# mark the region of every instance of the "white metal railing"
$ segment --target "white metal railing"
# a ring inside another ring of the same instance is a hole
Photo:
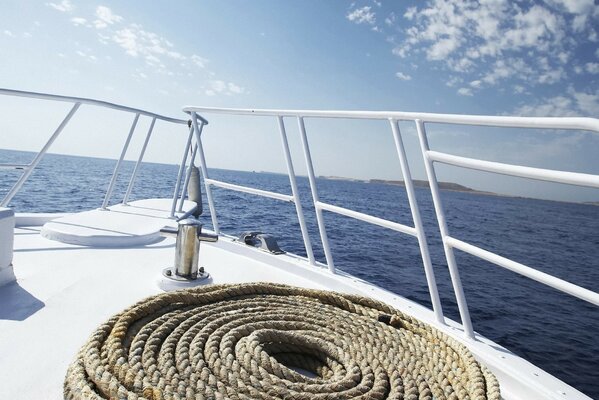
[[[418,241],[432,304],[436,318],[440,323],[444,323],[444,318],[428,247],[416,199],[415,192],[398,124],[396,119],[387,117],[395,143],[414,224],[412,227],[320,201],[317,190],[315,174],[304,122],[304,117],[323,117],[323,115],[314,115],[318,112],[296,111],[219,109],[198,107],[187,107],[183,110],[191,115],[193,124],[197,123],[197,112],[209,112],[236,115],[268,115],[276,118],[292,191],[292,195],[288,195],[219,181],[209,178],[204,154],[200,137],[198,136],[200,162],[210,208],[212,221],[215,231],[219,233],[218,222],[211,190],[212,185],[227,189],[294,203],[308,259],[312,266],[316,264],[300,201],[295,174],[289,148],[284,121],[285,117],[294,117],[298,125],[308,176],[313,204],[315,209],[318,227],[328,269],[335,274],[335,267],[329,243],[322,211],[328,211],[363,221],[416,237]],[[325,112],[324,117],[338,117],[337,112]],[[362,118],[360,115],[352,118]]]
[[[31,98],[45,100],[72,103],[72,107],[31,162],[27,164],[0,164],[0,169],[12,169],[23,170],[23,173],[0,202],[1,207],[7,206],[19,191],[46,154],[51,146],[71,120],[81,105],[91,105],[134,114],[134,118],[108,186],[101,208],[106,209],[112,197],[113,191],[125,156],[141,115],[152,119],[128,185],[122,203],[127,204],[139,171],[148,144],[157,120],[175,124],[186,124],[191,128],[176,184],[175,192],[173,196],[171,216],[174,216],[177,201],[180,197],[182,206],[186,187],[180,196],[179,191],[180,185],[187,158],[187,154],[192,138],[193,129],[187,120],[173,118],[143,110],[93,99],[14,90],[0,88],[0,95]],[[203,118],[198,117],[201,128],[209,122]],[[187,184],[191,170],[189,167],[186,179]],[[194,153],[190,165],[193,163]]]
[[[453,250],[457,249],[599,306],[599,294],[460,240],[450,235],[445,219],[434,163],[441,163],[471,169],[525,178],[590,187],[599,188],[599,175],[561,171],[479,160],[430,150],[424,123],[435,123],[482,126],[571,130],[585,130],[599,133],[599,120],[591,118],[550,118],[464,115],[403,112],[361,111],[274,110],[270,109],[239,109],[204,107],[184,107],[184,111],[190,114],[195,125],[199,113],[276,117],[283,140],[283,148],[288,167],[288,173],[292,186],[293,196],[284,195],[217,181],[208,178],[203,149],[199,152],[207,193],[212,185],[243,192],[294,202],[296,206],[305,246],[312,264],[314,260],[302,213],[284,126],[284,117],[297,119],[313,202],[315,209],[319,231],[328,267],[334,274],[335,270],[328,242],[322,211],[328,211],[397,231],[417,238],[419,244],[433,309],[439,323],[444,319],[429,253],[399,126],[397,121],[410,121],[415,123],[425,166],[452,284],[466,338],[473,338],[474,334],[468,307]],[[304,123],[304,118],[331,118],[389,120],[394,139],[414,223],[412,227],[320,201],[318,196],[314,171]],[[218,223],[212,196],[208,195],[208,199],[214,226],[218,229]],[[201,141],[198,136],[199,145],[201,150]]]

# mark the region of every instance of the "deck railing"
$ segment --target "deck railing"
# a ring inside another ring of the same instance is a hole
[[[599,188],[599,175],[560,171],[487,161],[457,156],[429,149],[425,123],[456,124],[460,125],[593,131],[599,134],[599,120],[590,118],[553,118],[485,116],[397,112],[282,110],[233,109],[205,107],[187,107],[183,110],[190,114],[195,126],[200,117],[197,113],[256,116],[270,116],[277,120],[292,191],[292,195],[281,194],[218,181],[209,178],[200,136],[197,135],[200,159],[214,230],[219,233],[218,221],[210,186],[217,186],[228,189],[295,203],[296,209],[309,262],[316,265],[299,200],[295,175],[289,149],[284,122],[286,118],[296,119],[298,126],[320,235],[328,268],[334,274],[335,268],[322,215],[324,210],[394,230],[417,238],[419,245],[432,304],[437,320],[443,324],[444,319],[421,217],[407,160],[398,121],[410,121],[415,124],[435,209],[449,271],[466,337],[473,338],[474,334],[471,319],[454,253],[454,248],[470,254],[593,304],[599,305],[599,294],[458,239],[450,235],[446,222],[434,163],[439,163],[494,173],[595,188]],[[305,118],[330,118],[384,120],[389,122],[401,168],[414,225],[413,227],[319,201],[315,175],[304,123]]]
[[[193,128],[188,120],[173,118],[143,110],[93,99],[14,90],[0,88],[0,95],[31,98],[51,101],[73,103],[72,107],[31,162],[27,164],[0,164],[0,169],[14,169],[23,170],[23,173],[0,202],[0,207],[6,207],[19,191],[64,129],[69,123],[81,105],[88,105],[120,111],[135,115],[130,128],[104,197],[101,208],[107,210],[125,156],[141,115],[151,118],[151,122],[134,168],[127,188],[122,203],[127,204],[135,182],[157,119],[158,120],[174,124],[181,124],[189,126],[189,133],[178,176],[175,187],[172,204],[171,217],[174,216],[178,199],[182,209],[185,190],[181,193],[180,185],[193,135]],[[208,121],[198,116],[200,130]],[[189,179],[191,169],[188,169],[185,187]],[[192,153],[192,160],[196,155]]]

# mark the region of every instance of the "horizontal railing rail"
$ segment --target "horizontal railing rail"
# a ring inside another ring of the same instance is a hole
[[[51,94],[36,92],[23,91],[3,88],[0,88],[0,95],[6,95],[47,100],[84,104],[98,106],[104,108],[108,108],[155,118],[168,122],[180,124],[189,124],[187,119],[174,118],[143,110],[105,101],[88,98]],[[208,121],[201,117],[198,118],[205,124],[208,124]]]
[[[10,163],[0,164],[0,169],[12,169],[24,171],[0,202],[0,206],[7,206],[23,186],[58,137],[69,123],[81,105],[90,105],[124,112],[135,115],[133,121],[112,175],[100,209],[107,209],[125,156],[141,115],[142,116],[151,118],[151,122],[132,174],[125,194],[122,203],[127,204],[135,182],[157,119],[158,120],[179,125],[184,124],[190,126],[190,133],[188,139],[188,146],[191,141],[193,131],[189,120],[168,117],[163,115],[144,110],[99,100],[87,98],[24,91],[0,88],[0,95],[72,103],[72,107],[65,117],[30,163]],[[179,190],[182,173],[177,178],[175,193],[172,200],[173,208],[172,217],[174,214],[174,209],[179,197]],[[180,170],[184,169],[187,157],[187,148],[186,148]],[[200,126],[206,125],[209,121],[199,116]],[[186,183],[189,179],[190,168],[187,173]],[[181,196],[181,206],[184,198],[184,190]]]
[[[414,121],[419,120],[429,123],[436,123],[466,125],[526,128],[536,128],[578,130],[588,130],[599,132],[599,119],[583,117],[522,117],[446,114],[410,112],[384,111],[365,111],[299,110],[253,109],[243,109],[187,106],[182,109],[189,114],[193,112],[200,113],[266,116],[317,118],[366,119],[372,119],[385,120],[392,119],[400,121]]]
[[[184,111],[190,114],[194,122],[198,112],[207,113],[213,112],[234,115],[252,115],[271,116],[276,118],[281,136],[284,154],[287,165],[287,170],[292,189],[292,196],[262,190],[218,181],[209,178],[203,149],[199,151],[201,165],[213,224],[215,231],[219,232],[218,221],[210,187],[215,186],[255,195],[294,203],[309,261],[312,265],[316,265],[299,197],[294,169],[290,154],[286,133],[284,118],[296,117],[300,134],[314,208],[319,232],[327,266],[332,273],[336,271],[329,243],[322,211],[327,211],[379,226],[412,236],[417,238],[419,244],[433,308],[436,318],[440,323],[444,323],[444,319],[426,239],[416,199],[413,185],[397,120],[389,118],[398,156],[408,195],[408,199],[414,223],[413,227],[320,201],[317,192],[315,174],[304,122],[304,117],[311,116],[323,116],[319,113],[295,111],[279,110],[262,110],[222,109],[198,107],[185,107]],[[325,117],[335,116],[334,112],[325,112]],[[201,141],[198,137],[200,150],[202,148]]]
[[[425,123],[534,129],[571,130],[584,130],[599,134],[599,119],[579,117],[558,118],[554,117],[521,117],[464,115],[405,112],[370,111],[279,110],[273,109],[241,109],[187,106],[183,110],[193,116],[199,113],[245,116],[257,116],[276,117],[281,128],[284,118],[297,118],[319,230],[329,270],[335,272],[321,211],[327,211],[397,231],[418,238],[433,307],[439,321],[443,320],[442,312],[428,250],[412,182],[397,121],[410,121],[415,123],[426,171],[432,194],[435,211],[454,292],[456,298],[465,335],[470,338],[475,337],[468,307],[453,250],[457,249],[596,305],[599,305],[599,294],[453,237],[449,233],[441,200],[435,169],[435,163],[524,178],[595,188],[599,188],[599,175],[531,167],[476,159],[430,150],[425,129]],[[315,176],[304,124],[304,118],[329,118],[386,120],[390,121],[414,223],[413,227],[319,201],[317,192]],[[266,194],[253,191],[257,196]]]

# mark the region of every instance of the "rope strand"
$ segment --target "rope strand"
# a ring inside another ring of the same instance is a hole
[[[489,370],[478,363],[466,347],[443,333],[381,302],[364,297],[269,283],[252,283],[229,285],[213,285],[162,294],[145,299],[111,318],[93,333],[68,370],[64,385],[65,399],[240,399],[323,399],[444,399],[499,400],[500,394],[498,381]]]

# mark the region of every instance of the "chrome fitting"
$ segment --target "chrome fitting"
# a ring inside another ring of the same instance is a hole
[[[209,274],[202,268],[198,268],[199,262],[200,241],[215,242],[218,240],[218,236],[204,233],[202,233],[202,225],[197,219],[189,217],[178,222],[178,228],[165,227],[160,230],[161,236],[170,237],[176,237],[176,243],[175,262],[174,266],[163,270],[163,276],[168,279],[183,282],[189,282],[208,278]]]

